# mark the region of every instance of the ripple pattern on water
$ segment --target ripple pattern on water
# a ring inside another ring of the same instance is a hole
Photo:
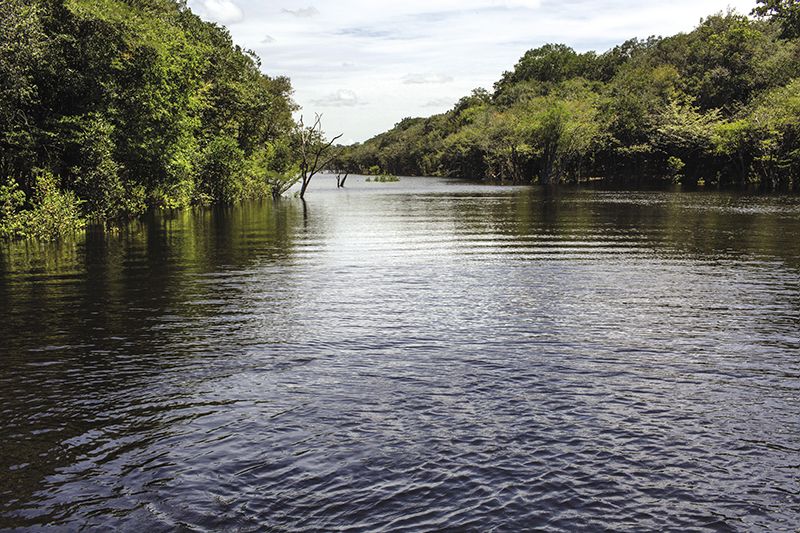
[[[491,187],[406,178],[399,184],[367,185],[356,175],[343,192],[323,180],[314,183],[307,205],[291,200],[209,211],[155,215],[119,234],[90,233],[86,239],[48,249],[19,244],[0,253],[0,529],[207,531],[633,530],[796,531],[800,518],[800,321],[800,199],[701,193],[554,191]]]

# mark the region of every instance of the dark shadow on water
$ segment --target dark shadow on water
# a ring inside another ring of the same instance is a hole
[[[775,529],[798,520],[796,454],[800,437],[796,364],[800,339],[800,202],[797,197],[722,191],[613,190],[590,187],[501,187],[412,178],[384,186],[351,175],[344,190],[330,180],[315,181],[306,201],[286,199],[210,209],[154,212],[116,232],[92,227],[83,237],[45,246],[28,243],[5,244],[0,255],[0,529],[51,526],[60,529],[193,529],[381,530],[404,524],[413,529],[559,527],[563,529],[692,528],[702,523],[718,529]]]

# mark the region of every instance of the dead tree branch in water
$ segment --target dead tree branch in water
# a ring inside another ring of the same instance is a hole
[[[306,128],[302,115],[299,124],[300,172],[300,178],[302,182],[299,198],[303,199],[313,176],[326,168],[338,156],[338,152],[330,154],[331,149],[336,141],[344,135],[340,133],[329,141],[325,142],[321,122],[322,116],[315,113],[315,120],[312,126]]]

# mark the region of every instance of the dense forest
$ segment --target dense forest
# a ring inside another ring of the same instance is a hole
[[[234,45],[227,30],[196,17],[181,0],[1,0],[0,5],[0,233],[0,237],[49,237],[81,226],[89,219],[111,221],[129,218],[151,207],[174,207],[230,201],[269,194],[271,181],[298,173],[292,146],[294,104],[289,79],[262,75],[257,56]]]
[[[405,175],[437,175],[518,183],[549,183],[604,179],[625,182],[668,181],[689,184],[725,185],[758,183],[767,188],[799,188],[800,179],[800,3],[793,0],[762,0],[750,17],[732,12],[707,17],[693,32],[665,38],[632,39],[604,53],[578,53],[564,44],[549,44],[526,52],[512,71],[506,72],[490,92],[479,88],[460,100],[451,111],[428,118],[406,118],[392,129],[364,143],[347,148],[336,164],[342,171],[361,172],[377,171]]]
[[[121,222],[152,208],[179,208],[281,194],[301,178],[304,192],[328,144],[318,123],[309,128],[296,123],[289,79],[263,75],[257,55],[234,44],[227,29],[194,16],[183,0],[1,0],[0,5],[0,238],[51,237],[82,227],[87,221]],[[549,44],[529,51],[488,91],[480,88],[462,99],[448,112],[428,118],[406,118],[393,129],[357,146],[344,147],[329,168],[351,172],[449,176],[516,183],[556,183],[596,179],[718,184],[759,183],[768,188],[798,188],[800,172],[800,5],[794,0],[761,0],[750,18],[734,12],[707,17],[693,32],[666,38],[633,39],[602,54],[579,53],[565,45]],[[314,165],[303,164],[311,153]]]

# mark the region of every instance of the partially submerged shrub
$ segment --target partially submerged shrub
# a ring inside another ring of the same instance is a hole
[[[205,203],[207,199],[222,203],[230,203],[241,197],[244,189],[241,176],[244,170],[244,154],[232,137],[221,136],[212,140],[206,148],[199,165],[201,186],[199,191],[200,203]]]
[[[396,176],[387,174],[383,174],[375,177],[371,180],[367,177],[367,182],[371,181],[377,183],[388,183],[399,182],[400,178]]]
[[[82,229],[85,225],[85,220],[81,214],[81,202],[72,191],[59,190],[57,178],[47,171],[36,175],[33,194],[29,200],[14,179],[8,179],[5,185],[0,186],[0,237],[7,239],[34,238],[42,240],[55,240],[64,235]]]
[[[24,235],[25,228],[25,220],[21,213],[26,200],[26,195],[19,187],[15,179],[9,178],[5,184],[0,185],[0,238],[5,239],[12,239]]]

